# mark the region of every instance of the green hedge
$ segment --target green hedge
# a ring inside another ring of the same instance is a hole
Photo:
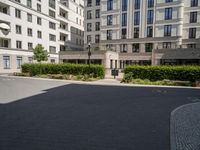
[[[90,75],[90,76],[95,78],[99,77],[100,78],[104,78],[105,74],[105,70],[103,66],[99,65],[90,65],[90,68],[88,65],[74,64],[25,64],[23,65],[22,66],[22,73],[28,73],[32,76],[38,75],[41,74],[60,74],[77,75]]]
[[[193,82],[197,80],[200,80],[200,66],[139,66],[135,65],[137,66],[127,66],[124,71],[125,75],[124,76],[124,81],[127,82],[131,81],[133,79],[148,79],[152,81],[165,80],[163,79],[176,80],[185,81],[189,81]]]

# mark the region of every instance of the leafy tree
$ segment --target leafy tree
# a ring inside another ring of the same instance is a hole
[[[41,44],[38,44],[33,50],[33,55],[34,53],[33,59],[36,60],[37,60],[37,62],[41,63],[41,61],[47,61],[49,56],[48,57],[48,53]]]

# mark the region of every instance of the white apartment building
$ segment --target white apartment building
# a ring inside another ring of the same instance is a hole
[[[26,63],[33,63],[33,55],[32,50],[37,44],[41,44],[49,53],[49,58],[48,62],[55,63],[59,63],[59,51],[72,50],[82,50],[84,44],[83,40],[84,22],[84,0],[0,0],[0,73],[7,73],[18,72],[21,68],[21,64]]]
[[[84,33],[85,48],[90,42],[94,50],[95,49],[116,51],[119,55],[119,67],[122,68],[126,64],[181,64],[186,63],[191,64],[195,63],[200,64],[200,0],[100,0],[85,0],[85,35]],[[164,57],[165,53],[170,51],[173,57]],[[184,48],[184,56],[179,56],[180,52]],[[186,57],[190,55],[192,57]]]

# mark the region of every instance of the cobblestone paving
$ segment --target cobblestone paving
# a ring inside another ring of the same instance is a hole
[[[172,146],[171,150],[200,150],[200,103],[193,103],[195,104],[191,104],[180,107],[177,109],[172,113],[171,126],[171,142]]]

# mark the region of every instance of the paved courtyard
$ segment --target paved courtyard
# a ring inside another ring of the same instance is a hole
[[[173,110],[180,106],[191,103],[195,103],[200,101],[200,89],[174,88],[141,87],[119,86],[99,84],[82,84],[70,82],[43,80],[0,77],[0,150],[170,150],[170,115]]]

